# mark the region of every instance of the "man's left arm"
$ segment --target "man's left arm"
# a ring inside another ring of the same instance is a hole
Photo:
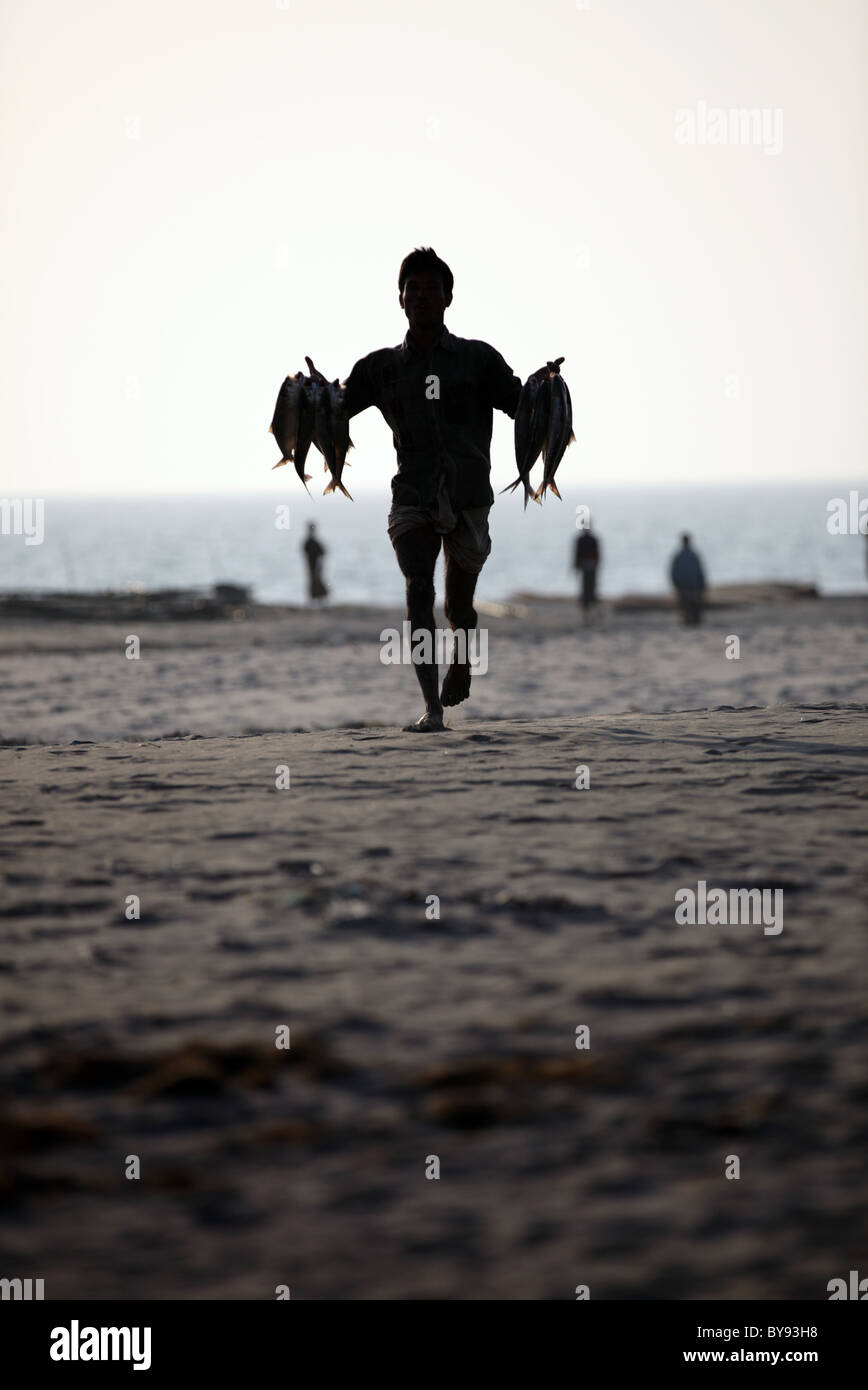
[[[522,387],[522,382],[513,372],[499,352],[488,346],[488,357],[485,370],[485,380],[489,402],[493,408],[499,409],[512,418],[515,416]]]

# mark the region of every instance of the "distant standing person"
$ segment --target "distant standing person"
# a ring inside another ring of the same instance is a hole
[[[580,602],[585,622],[589,620],[591,610],[597,599],[596,590],[597,573],[601,557],[601,548],[598,540],[589,526],[581,529],[575,543],[574,558],[574,570],[581,575],[581,586]]]
[[[698,625],[701,621],[706,581],[700,557],[691,545],[691,536],[685,532],[682,536],[682,545],[673,558],[671,565],[671,580],[676,590],[684,622],[688,625]]]
[[[309,522],[308,527],[308,533],[302,547],[308,568],[308,595],[311,602],[327,597],[328,591],[322,576],[322,563],[325,553],[325,549],[317,538],[314,522]]]

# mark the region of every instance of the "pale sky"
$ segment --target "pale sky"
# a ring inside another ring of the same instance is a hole
[[[566,481],[605,484],[841,479],[865,474],[866,280],[865,91],[868,10],[861,0],[574,0],[410,0],[208,0],[6,1],[0,36],[3,306],[0,493],[220,491],[295,487],[267,430],[280,381],[309,355],[328,376],[345,378],[358,356],[400,341],[407,325],[397,301],[397,266],[414,245],[433,245],[456,275],[449,329],[493,344],[522,378],[556,354],[572,391],[577,441],[561,467]],[[769,137],[758,143],[679,143],[676,124],[712,108],[765,110]],[[374,409],[354,421],[353,490],[386,490],[395,459],[387,425]],[[511,421],[495,416],[494,486],[514,477]]]

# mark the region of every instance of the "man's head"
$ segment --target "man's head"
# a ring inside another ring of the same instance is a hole
[[[440,259],[432,248],[417,248],[404,258],[399,271],[399,301],[411,327],[426,328],[442,322],[445,310],[452,302],[453,275],[447,264]]]
[[[691,537],[689,533],[683,533],[681,537],[683,547],[689,547],[691,542]]]

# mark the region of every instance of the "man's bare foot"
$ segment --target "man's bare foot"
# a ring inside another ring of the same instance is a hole
[[[444,679],[441,694],[441,701],[444,706],[451,706],[456,705],[469,698],[471,681],[471,673],[469,664],[454,662],[449,668]]]
[[[433,732],[446,731],[447,727],[443,720],[442,714],[435,711],[427,711],[419,720],[404,727],[403,732]]]

